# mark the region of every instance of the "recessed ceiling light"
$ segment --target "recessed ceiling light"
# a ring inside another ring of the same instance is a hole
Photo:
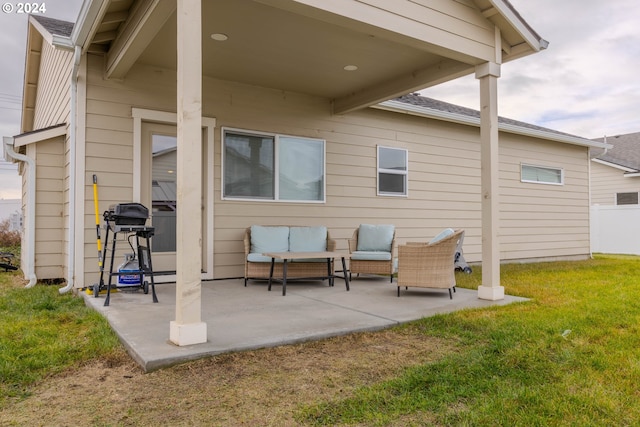
[[[220,33],[214,33],[210,36],[213,40],[218,41],[224,41],[228,40],[228,36],[226,34]]]
[[[359,68],[355,65],[347,65],[342,68],[346,71],[355,71]]]

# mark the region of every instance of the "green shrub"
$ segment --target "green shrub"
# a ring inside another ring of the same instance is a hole
[[[21,236],[20,231],[10,230],[10,223],[8,219],[0,221],[0,252],[8,252],[13,253],[16,257],[20,257],[19,256],[21,241]]]
[[[0,222],[0,247],[12,247],[19,246],[21,242],[21,235],[19,231],[14,230],[10,230],[10,220],[6,219]]]

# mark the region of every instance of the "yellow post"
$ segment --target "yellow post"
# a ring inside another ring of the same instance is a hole
[[[96,225],[97,239],[98,261],[101,270],[103,266],[102,251],[101,237],[100,228],[100,220],[99,209],[98,194],[97,179],[97,175],[93,174],[93,189],[94,205]]]

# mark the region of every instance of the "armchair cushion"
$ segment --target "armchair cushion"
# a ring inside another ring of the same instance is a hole
[[[395,230],[393,225],[381,225],[361,224],[359,227],[358,236],[357,251],[381,251],[390,253]]]
[[[450,228],[446,228],[448,229],[445,229],[429,241],[429,244],[433,244],[450,236],[456,232],[452,229]]]
[[[391,252],[381,251],[356,251],[351,254],[350,258],[353,260],[381,261],[387,261],[391,260]]]
[[[291,227],[289,235],[289,250],[293,252],[319,252],[326,251],[327,239],[327,228],[323,226],[319,226],[315,227]]]
[[[247,256],[247,261],[252,262],[267,262],[271,263],[272,259],[273,258],[262,255],[262,253],[249,253]],[[275,262],[279,262],[281,263],[284,261],[280,259],[276,259]]]
[[[289,227],[270,227],[255,225],[251,226],[251,248],[250,252],[254,254],[260,254],[268,252],[285,252],[289,250]]]

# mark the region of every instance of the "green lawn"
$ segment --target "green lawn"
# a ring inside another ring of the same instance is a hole
[[[464,311],[425,319],[402,326],[411,330],[417,339],[439,337],[454,343],[456,350],[433,362],[423,361],[402,369],[402,373],[390,380],[359,388],[354,394],[299,406],[295,416],[299,423],[315,425],[369,425],[543,426],[554,425],[581,426],[640,425],[640,257],[622,256],[598,256],[589,261],[502,265],[502,282],[508,294],[526,297],[531,301],[506,306]],[[103,357],[122,349],[102,316],[85,307],[81,298],[58,294],[58,286],[39,285],[29,290],[14,286],[12,273],[0,273],[0,409],[8,397],[27,397],[34,383],[92,358]],[[476,266],[472,275],[457,274],[459,287],[476,288],[482,279],[480,269]]]
[[[640,420],[640,258],[627,256],[598,256],[590,261],[502,265],[502,284],[508,294],[529,297],[531,301],[503,307],[467,311],[425,319],[405,327],[419,329],[425,337],[446,337],[461,341],[461,350],[436,363],[406,369],[404,374],[390,381],[360,389],[354,397],[306,407],[297,414],[301,422],[322,425],[345,424],[384,425],[400,418],[411,420],[412,414],[429,413],[431,422],[437,425],[479,425],[528,426],[573,425],[587,426],[638,425]],[[458,286],[476,289],[482,277],[477,267],[471,276],[458,275]]]
[[[96,312],[86,307],[82,298],[75,297],[70,293],[61,296],[58,291],[59,286],[38,285],[30,289],[26,289],[17,283],[20,276],[18,272],[3,272],[0,272],[0,408],[7,397],[27,396],[29,392],[29,386],[40,379],[92,358],[110,353],[120,345],[116,336],[109,327],[105,319]]]

